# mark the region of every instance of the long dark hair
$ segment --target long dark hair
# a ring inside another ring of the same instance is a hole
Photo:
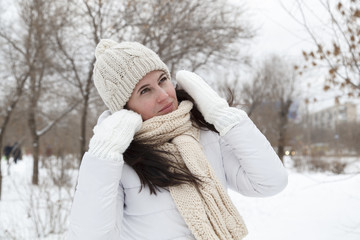
[[[175,186],[183,184],[193,184],[197,189],[201,181],[198,177],[191,173],[185,165],[180,166],[170,159],[174,158],[171,154],[163,151],[155,150],[152,145],[142,143],[134,140],[130,145],[123,155],[124,157],[124,161],[133,168],[139,177],[142,185],[140,191],[143,187],[148,186],[151,194],[155,194],[161,189],[166,189],[171,186]],[[207,123],[191,97],[183,90],[176,90],[177,98],[179,103],[184,100],[189,100],[195,104],[190,113],[191,119],[195,126],[201,129],[217,132],[215,128],[212,124]]]

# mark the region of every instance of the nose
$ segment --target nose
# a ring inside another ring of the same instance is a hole
[[[163,88],[159,87],[157,95],[157,102],[159,102],[159,103],[167,99],[169,95],[168,94]]]

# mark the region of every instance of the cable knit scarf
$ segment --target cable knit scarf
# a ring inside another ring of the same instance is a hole
[[[140,131],[136,134],[135,139],[150,144],[155,144],[156,149],[166,151],[171,153],[175,156],[177,163],[181,166],[185,165],[191,172],[203,181],[198,191],[192,184],[183,184],[179,186],[170,187],[170,193],[179,211],[190,229],[197,240],[238,240],[243,238],[247,233],[246,227],[241,217],[232,203],[228,195],[217,178],[213,170],[203,152],[199,141],[200,131],[192,125],[190,118],[190,111],[193,105],[190,101],[182,101],[178,109],[168,114],[154,117],[144,122]]]

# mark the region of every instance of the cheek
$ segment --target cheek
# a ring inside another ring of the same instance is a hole
[[[143,120],[144,121],[154,116],[155,102],[148,99],[145,101],[138,100],[135,104],[130,104],[128,105],[129,109],[134,111],[141,115]]]
[[[176,109],[178,104],[175,88],[173,86],[168,92],[169,97],[173,98],[176,102]]]
[[[170,92],[169,96],[176,99],[176,94],[175,89],[172,89]]]
[[[151,101],[148,101],[144,102],[141,106],[141,115],[144,121],[151,118],[156,114],[154,114],[155,104]]]

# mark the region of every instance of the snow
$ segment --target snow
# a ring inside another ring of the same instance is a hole
[[[247,240],[277,239],[278,240],[301,240],[305,239],[322,240],[360,240],[360,175],[353,175],[347,176],[341,175],[337,176],[320,173],[314,174],[300,174],[290,171],[288,187],[284,191],[277,195],[269,198],[245,198],[236,193],[232,192],[230,194],[240,212],[248,225],[249,233]]]
[[[55,162],[49,158],[45,164],[53,167],[46,169],[40,166],[39,173],[39,186],[35,186],[31,184],[33,160],[31,156],[23,156],[23,160],[19,161],[15,165],[10,158],[11,165],[9,169],[5,160],[2,160],[3,189],[0,204],[0,239],[19,239],[24,240],[31,239],[64,239],[65,228],[67,227],[66,219],[69,214],[77,172],[71,171],[73,178],[70,178],[71,186],[58,187],[52,180],[58,180],[60,166],[56,165],[59,161]],[[58,169],[57,173],[54,169]],[[56,232],[53,235],[52,231]]]
[[[264,198],[245,197],[237,193],[229,191],[231,197],[248,227],[249,233],[245,240],[328,240],[360,240],[360,174],[349,174],[335,175],[328,173],[297,173],[294,169],[289,169],[289,183],[285,190],[275,196]],[[30,211],[28,202],[31,186],[32,160],[31,156],[24,156],[23,160],[11,165],[10,175],[8,175],[6,162],[2,160],[3,182],[3,194],[0,203],[0,239],[63,239],[65,234],[50,234],[45,237],[37,237],[32,217],[34,214]],[[41,177],[45,177],[44,170],[40,168]],[[77,172],[73,171],[72,176],[76,179]],[[64,204],[65,208],[70,208],[70,204]],[[355,172],[353,168],[350,172]]]

